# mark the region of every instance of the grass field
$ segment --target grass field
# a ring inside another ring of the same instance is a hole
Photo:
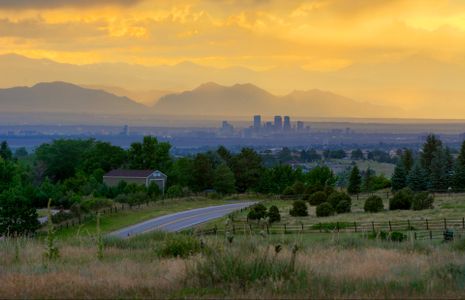
[[[231,203],[231,199],[227,201],[218,199],[196,198],[190,199],[172,199],[151,203],[147,207],[145,204],[131,209],[121,210],[116,213],[101,215],[100,221],[101,231],[105,233],[109,232],[147,220],[153,218],[171,213],[208,206]],[[78,235],[90,235],[95,233],[96,229],[96,224],[95,219],[86,222],[80,225],[62,229],[57,232],[57,238],[69,238]]]
[[[415,220],[453,218],[460,218],[465,217],[465,193],[455,194],[435,194],[434,208],[420,211],[408,210],[398,210],[392,211],[388,210],[389,204],[388,195],[391,196],[388,190],[373,193],[383,198],[385,210],[377,213],[367,213],[363,211],[364,201],[372,194],[362,194],[357,198],[356,196],[352,197],[352,211],[349,213],[339,214],[327,217],[316,217],[315,206],[308,205],[309,216],[305,217],[291,217],[288,212],[292,207],[293,200],[286,200],[274,199],[261,201],[267,208],[274,204],[279,208],[281,215],[281,223],[293,224],[310,223],[345,221],[350,222],[366,222],[377,221]],[[236,214],[236,218],[245,219],[248,211]],[[224,223],[225,219],[214,221],[219,225]]]
[[[126,240],[106,241],[103,259],[98,260],[95,239],[88,237],[70,239],[59,244],[60,257],[52,262],[43,258],[44,243],[37,239],[25,240],[7,240],[0,243],[0,295],[4,298],[221,298],[375,298],[461,298],[465,296],[465,242],[461,240],[445,244],[434,242],[417,242],[409,241],[401,243],[365,239],[359,236],[338,234],[314,235],[236,236],[230,244],[224,236],[203,237],[202,247],[191,247],[199,244],[198,239],[178,235],[175,239],[170,235],[155,233]],[[170,257],[183,247],[192,250],[192,254],[185,257]],[[170,238],[178,241],[168,247]]]

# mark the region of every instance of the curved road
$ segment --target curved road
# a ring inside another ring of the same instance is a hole
[[[157,230],[161,231],[174,232],[184,229],[227,215],[232,212],[255,204],[257,202],[243,202],[238,203],[200,208],[162,216],[115,231],[109,234],[109,236],[121,238],[126,238],[135,235]]]

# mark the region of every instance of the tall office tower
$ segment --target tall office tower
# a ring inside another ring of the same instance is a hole
[[[253,118],[253,128],[257,130],[259,130],[261,127],[261,115],[255,115]]]
[[[288,116],[284,116],[284,120],[283,129],[286,131],[290,131],[291,129],[290,117]]]
[[[300,121],[297,121],[297,131],[303,131],[304,129],[304,122]]]
[[[129,136],[130,134],[129,126],[128,125],[124,125],[122,135]]]
[[[282,117],[280,116],[275,116],[274,119],[274,129],[277,130],[282,130],[282,125],[283,127],[282,121]]]

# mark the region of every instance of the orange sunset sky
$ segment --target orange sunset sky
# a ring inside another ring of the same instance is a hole
[[[266,0],[201,0],[197,1],[99,0],[0,0],[0,54],[16,54],[35,59],[48,59],[56,62],[77,65],[91,65],[105,63],[121,63],[122,70],[129,64],[143,65],[151,68],[163,65],[172,66],[174,74],[186,61],[209,69],[230,69],[231,76],[207,79],[223,84],[232,84],[245,81],[253,83],[276,94],[284,94],[296,89],[302,90],[317,88],[331,91],[357,100],[404,108],[411,117],[460,118],[465,114],[465,1],[461,0],[349,0],[280,1]],[[149,82],[143,85],[129,80],[122,82],[105,82],[83,77],[72,78],[76,84],[112,85],[131,90],[175,90],[190,89],[202,83],[194,74],[172,83]],[[27,69],[12,70],[12,75],[17,81],[0,81],[0,86],[33,84]],[[290,74],[288,80],[278,76],[285,73]],[[244,69],[256,75],[243,75]]]

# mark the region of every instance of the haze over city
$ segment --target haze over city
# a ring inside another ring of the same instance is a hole
[[[276,104],[301,117],[365,117],[463,119],[465,108],[462,103],[465,95],[465,62],[464,58],[465,10],[462,1],[333,1],[329,0],[303,1],[111,1],[0,1],[0,68],[9,74],[0,78],[0,87],[31,86],[43,82],[62,81],[93,89],[100,89],[154,107],[154,113],[197,115],[196,107],[208,105],[213,101],[225,101],[209,114],[218,114],[222,106],[229,104],[234,109],[223,109],[222,115],[248,116],[254,113],[277,113]],[[222,94],[214,94],[217,85],[237,88],[231,90],[225,89]],[[178,104],[178,94],[187,91],[187,100]],[[250,102],[251,110],[233,102]],[[198,91],[199,87],[208,90],[192,96],[189,91]],[[41,107],[41,111],[53,111],[55,107]],[[164,103],[157,107],[160,97]]]

